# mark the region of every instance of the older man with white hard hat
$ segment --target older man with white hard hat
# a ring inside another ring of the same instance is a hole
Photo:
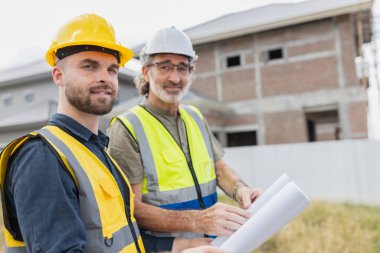
[[[260,194],[259,190],[247,186],[223,160],[223,148],[213,135],[204,117],[196,107],[179,104],[190,88],[197,56],[189,38],[183,31],[171,27],[157,31],[140,52],[140,60],[142,64],[142,73],[136,78],[135,83],[140,94],[146,96],[141,104],[112,120],[108,133],[110,137],[109,151],[128,176],[135,194],[135,213],[139,226],[147,233],[160,237],[175,236],[175,241],[168,241],[165,250],[169,250],[182,243],[182,238],[201,238],[198,243],[210,242],[209,236],[229,235],[239,228],[250,216],[246,209]],[[237,201],[241,208],[217,202],[216,186],[220,187],[226,194]],[[145,243],[147,249],[156,247]],[[195,246],[183,244],[182,248]]]

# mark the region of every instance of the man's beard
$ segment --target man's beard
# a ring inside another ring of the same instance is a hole
[[[164,83],[160,85],[156,85],[152,77],[150,75],[149,78],[149,87],[150,91],[154,93],[156,97],[157,97],[164,102],[168,103],[169,104],[179,103],[182,99],[187,93],[189,89],[190,85],[190,83],[184,88],[183,89],[183,84],[184,83],[180,82],[177,84],[174,83],[169,81]],[[167,92],[164,88],[164,86],[171,86],[176,87],[177,85],[180,89],[179,92],[171,93]]]
[[[89,88],[88,90],[68,84],[65,90],[65,94],[70,104],[78,110],[84,112],[91,114],[99,115],[100,116],[109,113],[112,109],[115,102],[116,98],[115,92],[110,85],[106,84],[102,84],[94,87]],[[105,90],[111,92],[111,99],[103,98],[98,98],[94,101],[91,101],[91,92],[99,89]]]

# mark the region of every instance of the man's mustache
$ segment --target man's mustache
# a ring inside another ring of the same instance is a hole
[[[169,81],[164,83],[163,82],[163,86],[176,87],[178,87],[182,89],[183,85],[183,84],[182,82],[176,83]]]
[[[101,90],[105,90],[105,91],[110,93],[114,93],[115,91],[111,85],[107,83],[102,83],[102,84],[95,86],[91,87],[90,89],[91,93],[93,91]]]

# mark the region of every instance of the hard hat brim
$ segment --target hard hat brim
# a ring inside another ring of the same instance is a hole
[[[56,62],[55,62],[57,50],[63,48],[71,46],[82,45],[92,45],[106,48],[114,50],[119,52],[120,56],[120,61],[119,66],[122,67],[132,58],[134,54],[132,50],[123,46],[116,44],[107,43],[103,42],[86,41],[83,41],[79,42],[71,42],[58,45],[54,47],[52,47],[47,51],[45,56],[46,60],[51,67],[55,66]]]

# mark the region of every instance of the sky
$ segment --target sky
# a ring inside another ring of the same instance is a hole
[[[277,2],[299,2],[303,0],[189,0],[185,1],[175,0],[86,0],[35,0],[31,1],[25,0],[12,0],[2,4],[0,11],[0,71],[14,66],[27,64],[43,58],[57,29],[70,19],[85,13],[94,13],[104,17],[114,26],[119,41],[126,46],[131,47],[143,43],[157,30],[174,25],[178,28],[185,29],[227,14]]]

